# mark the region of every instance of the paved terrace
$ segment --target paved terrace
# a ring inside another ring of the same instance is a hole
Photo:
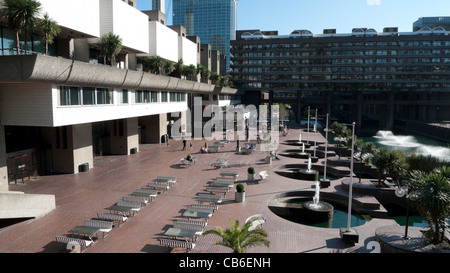
[[[75,174],[41,176],[24,184],[10,185],[10,190],[31,193],[55,194],[56,198],[56,209],[44,216],[0,229],[0,252],[13,253],[56,253],[61,251],[60,244],[55,241],[55,235],[65,235],[72,227],[83,224],[85,219],[95,218],[97,212],[106,212],[105,208],[113,204],[136,189],[144,186],[159,175],[177,176],[178,180],[176,184],[166,192],[158,195],[154,201],[146,206],[121,226],[113,228],[109,235],[87,249],[84,253],[156,253],[167,252],[168,248],[160,246],[157,239],[169,228],[187,205],[196,203],[195,197],[197,193],[203,192],[208,182],[219,176],[220,170],[209,166],[220,157],[228,159],[228,166],[225,170],[239,170],[238,183],[244,183],[246,192],[246,202],[236,203],[234,199],[234,189],[227,194],[219,208],[208,221],[207,229],[217,227],[228,228],[230,217],[243,223],[246,218],[254,214],[262,213],[267,221],[263,227],[269,233],[270,247],[255,247],[250,249],[249,253],[307,253],[366,252],[367,243],[375,239],[375,230],[382,226],[397,225],[393,221],[385,219],[373,219],[369,222],[356,228],[359,234],[359,243],[353,246],[345,244],[340,240],[339,229],[316,228],[291,222],[279,217],[270,211],[267,205],[269,199],[280,193],[295,190],[314,190],[312,181],[298,181],[277,175],[272,171],[279,165],[293,163],[303,163],[301,159],[297,159],[280,156],[280,160],[274,160],[271,165],[263,163],[266,153],[258,152],[251,155],[236,154],[236,141],[229,143],[217,153],[205,154],[197,153],[205,141],[193,140],[193,155],[198,157],[198,161],[189,168],[180,167],[180,159],[189,153],[189,141],[187,151],[182,151],[182,142],[172,140],[169,147],[165,144],[151,144],[141,145],[139,153],[127,156],[104,156],[95,158],[95,167],[86,172]],[[229,249],[213,244],[219,240],[214,234],[198,238],[193,253],[228,253]],[[270,175],[267,181],[259,184],[247,181],[247,169],[253,165],[257,173],[266,169]],[[297,139],[300,132],[304,141],[308,138],[308,133],[299,129],[291,129],[288,136],[280,136],[280,142],[290,139]],[[341,180],[336,180],[327,190],[333,191]],[[295,147],[293,146],[279,145],[278,151]],[[180,248],[171,252],[184,252]]]

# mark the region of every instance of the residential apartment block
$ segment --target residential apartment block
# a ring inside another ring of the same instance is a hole
[[[246,103],[286,103],[291,105],[297,120],[306,119],[305,111],[308,106],[319,109],[320,114],[330,113],[331,117],[351,122],[356,121],[357,126],[370,126],[381,129],[389,129],[405,120],[424,121],[439,121],[447,119],[450,115],[450,32],[439,26],[420,28],[412,32],[400,32],[394,27],[387,27],[381,32],[368,28],[354,28],[351,33],[338,34],[335,29],[325,29],[322,34],[314,34],[307,30],[296,30],[288,35],[279,35],[277,31],[243,30],[237,31],[236,40],[231,41],[231,50],[233,65],[232,78],[235,86],[245,92]]]
[[[186,65],[197,65],[199,59],[197,45],[183,35],[135,8],[135,1],[109,0],[40,0],[44,12],[57,22],[61,30],[50,50],[49,56],[42,54],[43,47],[37,32],[29,38],[28,54],[17,55],[15,47],[15,33],[9,29],[4,18],[0,19],[0,191],[8,191],[8,184],[28,176],[58,173],[75,173],[87,171],[94,166],[94,157],[108,154],[129,155],[139,152],[139,143],[162,143],[166,134],[172,134],[171,125],[178,121],[181,125],[180,135],[190,135],[187,113],[189,108],[188,96],[227,97],[236,93],[236,89],[219,87],[207,83],[151,73],[143,71],[143,64],[148,56],[158,56],[176,63],[181,57]],[[99,49],[99,38],[110,31],[122,39],[123,48],[118,55],[117,65],[104,65]],[[36,216],[36,212],[24,213],[23,217]],[[18,208],[25,202],[18,202],[12,204]],[[0,218],[10,217],[1,214]]]

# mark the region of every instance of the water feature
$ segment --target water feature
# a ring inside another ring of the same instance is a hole
[[[320,208],[320,203],[319,205],[320,197],[320,185],[319,181],[316,181],[315,186],[315,195],[313,197],[313,204],[309,207],[314,208]]]
[[[396,135],[391,131],[380,130],[372,137],[367,138],[363,138],[365,142],[371,141],[379,147],[384,147],[388,149],[394,149],[401,150],[408,153],[413,152],[427,156],[430,155],[437,158],[450,162],[450,148],[446,147],[445,148],[445,144],[437,141],[431,140],[427,138],[419,136],[407,135]]]

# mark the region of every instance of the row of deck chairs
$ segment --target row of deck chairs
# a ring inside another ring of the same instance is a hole
[[[238,175],[238,171],[222,171],[220,177],[216,178],[212,183],[215,185],[209,185],[206,189],[211,189],[210,191],[198,193],[196,197],[197,204],[188,205],[181,214],[181,219],[177,218],[172,226],[164,233],[164,237],[158,239],[160,244],[170,248],[168,249],[181,248],[185,248],[187,253],[194,249],[196,240],[203,233],[204,229],[207,225],[208,220],[213,216],[214,212],[218,210],[220,202],[222,204],[222,196],[214,194],[216,192],[224,193],[224,195],[233,187]],[[220,192],[223,188],[225,192]]]
[[[89,247],[93,245],[98,240],[99,236],[96,236],[96,240],[89,236],[83,235],[83,232],[93,232],[97,231],[103,233],[103,238],[107,236],[114,227],[119,227],[138,212],[149,203],[154,201],[158,194],[166,191],[176,183],[177,178],[170,176],[158,176],[157,178],[147,184],[147,187],[139,188],[127,195],[123,197],[114,204],[105,209],[109,212],[98,212],[95,218],[85,220],[84,225],[75,227],[81,233],[74,235],[73,233],[66,236],[55,236],[56,241],[63,244],[61,246],[66,246],[66,250],[71,250],[73,246],[76,252],[83,252]]]

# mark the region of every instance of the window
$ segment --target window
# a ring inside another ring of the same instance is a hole
[[[121,89],[117,90],[117,103],[120,104],[128,104],[128,89]]]
[[[168,96],[167,92],[161,92],[161,102],[168,102]]]
[[[82,89],[83,103],[81,104],[86,105],[94,105],[95,103],[95,88],[91,87],[83,87]]]
[[[60,105],[81,105],[81,96],[80,87],[70,86],[61,86],[60,89]]]
[[[112,104],[112,91],[106,88],[97,88],[97,104]]]

